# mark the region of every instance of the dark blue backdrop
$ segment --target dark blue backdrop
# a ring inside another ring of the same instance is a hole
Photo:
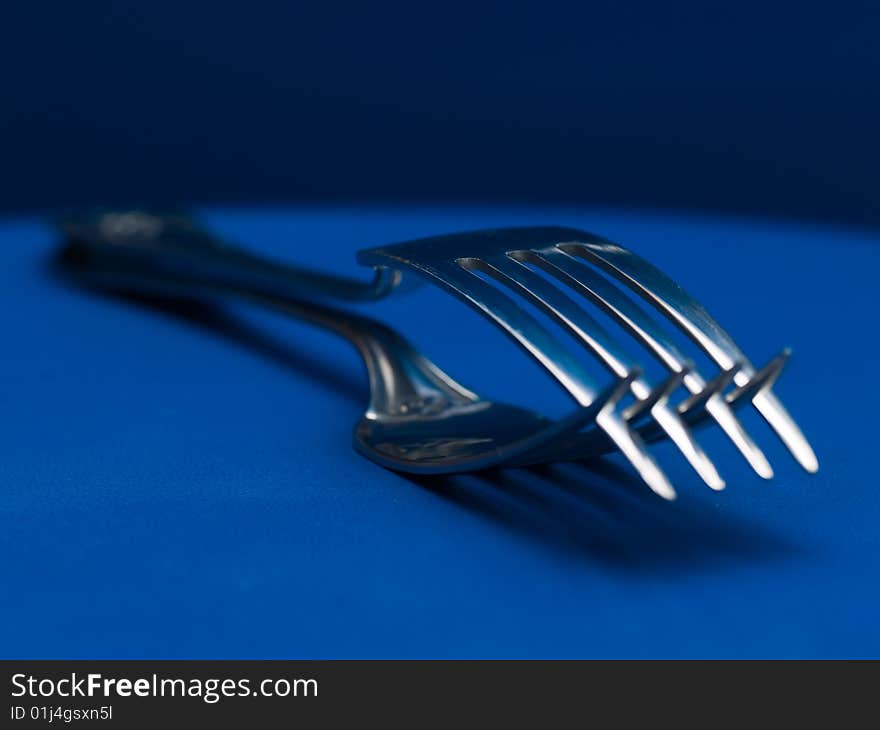
[[[873,224],[880,222],[878,122],[880,118],[880,5],[864,0],[821,3],[748,1],[721,4],[697,2],[481,3],[272,3],[259,0],[240,4],[101,0],[85,3],[6,3],[0,15],[0,162],[0,209],[12,210],[109,201],[245,201],[319,199],[553,200],[719,209],[826,218]]]

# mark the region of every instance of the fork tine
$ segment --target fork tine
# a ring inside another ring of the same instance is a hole
[[[750,437],[730,407],[719,394],[715,394],[706,401],[705,409],[716,421],[745,457],[756,473],[764,479],[771,479],[774,474],[772,467],[766,457]]]
[[[650,406],[651,413],[655,421],[659,426],[674,442],[685,455],[707,485],[716,491],[725,488],[725,483],[712,462],[693,438],[684,420],[676,410],[668,407],[669,398],[682,382],[686,372],[672,374],[665,383],[655,389],[656,402]],[[628,414],[625,410],[623,416],[629,421]]]
[[[695,393],[684,401],[675,409],[685,423],[693,425],[705,414],[712,416],[736,445],[742,444],[741,451],[747,452],[750,463],[758,474],[767,479],[771,478],[773,473],[772,468],[759,450],[750,451],[751,439],[734,416],[732,410],[721,396],[721,391],[730,383],[738,369],[738,365],[730,369],[722,372],[706,384],[702,391]],[[656,428],[639,429],[643,437],[653,441],[661,435]]]
[[[596,413],[594,420],[597,425],[638,472],[650,489],[663,498],[671,501],[676,498],[676,491],[646,448],[644,443],[638,433],[629,427],[625,419],[616,410],[617,403],[630,389],[633,381],[639,376],[641,371],[637,368],[609,390],[610,394]],[[601,402],[601,398],[597,398],[596,403]]]
[[[691,416],[703,408],[710,399],[716,395],[720,394],[730,383],[741,366],[738,362],[732,367],[722,371],[715,377],[711,380],[707,382],[701,391],[693,394],[678,405],[678,409],[681,414]]]
[[[534,272],[512,252],[479,259],[467,259],[458,261],[467,268],[476,268],[529,300],[567,329],[613,373],[619,376],[635,367],[627,355],[601,325],[569,297]],[[670,378],[659,391],[652,392],[649,385],[642,379],[633,380],[632,390],[639,402],[651,401],[645,407],[680,450],[691,465],[710,487],[720,490],[724,483],[714,466],[679,416],[667,407],[668,396],[684,378],[685,372]],[[638,411],[630,410],[630,418],[624,417],[628,422]]]
[[[550,372],[581,406],[590,406],[595,399],[599,390],[589,373],[570,354],[537,320],[517,305],[514,301],[486,282],[475,273],[456,262],[449,262],[448,266],[437,264],[427,270],[439,285],[482,313],[501,329]]]
[[[599,410],[611,404],[616,404],[630,390],[631,384],[639,375],[640,371],[636,369],[627,374],[624,378],[618,378],[601,392],[589,407],[581,407],[574,413],[540,431],[518,450],[516,454],[507,458],[504,463],[521,466],[544,462],[548,457],[552,460],[557,460],[560,454],[568,455],[567,449],[558,447],[560,442],[580,431],[582,427],[593,424]],[[578,458],[579,454],[572,454],[568,457],[572,460]]]
[[[559,450],[553,445],[558,441],[579,432],[583,427],[594,422],[600,410],[616,404],[629,389],[633,380],[638,377],[640,371],[634,370],[622,378],[618,379],[598,394],[590,406],[581,407],[564,418],[551,423],[528,437],[497,450],[491,456],[482,459],[479,463],[473,462],[467,464],[467,469],[514,465],[523,466],[543,462],[549,455],[555,460]]]
[[[620,376],[632,369],[632,362],[600,324],[571,299],[550,285],[521,262],[510,256],[502,254],[496,256],[458,261],[468,269],[478,269],[531,302],[572,333],[613,373]],[[636,389],[647,395],[641,388]]]
[[[592,236],[589,242],[558,245],[560,249],[584,258],[613,276],[650,303],[683,331],[722,368],[730,368],[735,361],[741,361],[744,365],[734,380],[738,386],[745,386],[755,374],[755,368],[734,341],[700,303],[689,295],[669,277],[652,264],[620,246]],[[778,399],[767,386],[753,398],[754,405],[777,434],[803,468],[810,472],[818,471],[818,463],[814,451],[798,426]]]
[[[664,397],[668,398],[677,388],[681,386],[688,371],[688,370],[680,372],[673,372],[663,381],[652,389],[647,397],[642,400],[638,400],[629,406],[624,412],[624,417],[630,422],[637,420],[644,412],[652,407]]]
[[[669,338],[661,327],[627,296],[580,261],[558,246],[551,246],[540,250],[520,252],[523,257],[586,296],[628,331],[673,372],[681,372],[688,367],[689,361]],[[720,398],[707,398],[706,411],[718,424],[758,474],[765,478],[772,476],[772,470],[765,456],[749,436],[727,404]],[[684,376],[684,384],[691,393],[698,394],[704,391],[707,384],[697,371],[691,371]]]
[[[772,386],[778,378],[791,355],[791,350],[786,348],[766,365],[755,373],[750,379],[748,383],[737,388],[725,397],[731,405],[742,399],[753,397],[755,393]]]
[[[774,393],[768,388],[753,396],[752,403],[805,470],[810,473],[816,473],[820,467],[814,451],[798,426]]]
[[[694,394],[679,405],[678,410],[687,423],[695,422],[700,411],[704,411],[711,416],[746,458],[755,472],[765,479],[771,479],[774,472],[769,462],[748,434],[725,399],[721,397],[721,392],[733,379],[741,366],[737,363],[729,369],[723,371],[705,385],[701,391]]]
[[[595,419],[597,424],[608,436],[636,469],[642,478],[655,493],[668,500],[673,500],[676,496],[675,490],[647,450],[640,437],[613,408],[613,403],[600,410]]]
[[[792,453],[798,452],[803,436],[796,426],[794,434],[787,429],[788,424],[794,422],[770,389],[773,383],[777,380],[791,353],[790,349],[785,349],[765,366],[756,372],[746,384],[741,386],[728,395],[726,399],[732,405],[743,399],[751,397],[754,405],[775,430]],[[810,473],[816,473],[818,469],[818,461],[808,443],[808,451],[802,453],[800,461],[803,468]]]
[[[437,284],[482,313],[511,337],[550,372],[581,406],[589,407],[596,401],[599,391],[593,384],[590,376],[565,348],[558,343],[537,320],[518,306],[514,301],[458,262],[452,261],[423,267],[423,271],[435,280]],[[602,429],[620,450],[652,490],[667,499],[674,499],[675,492],[670,483],[646,449],[641,439],[615,411],[616,401],[612,400],[602,406],[594,419],[597,426]]]
[[[571,416],[567,420],[571,422],[583,422],[583,416],[588,413],[592,419],[617,448],[621,450],[651,489],[664,499],[673,500],[676,496],[675,490],[647,451],[638,434],[629,428],[625,420],[615,410],[617,403],[630,390],[632,382],[638,377],[640,371],[634,369],[624,378],[618,380],[597,397],[593,405]],[[540,446],[518,456],[512,463],[516,465],[527,465],[544,461],[547,456],[547,443],[549,439],[545,437],[552,430],[557,431],[551,435],[555,439],[571,433],[572,429],[564,426],[564,422],[559,422],[538,435]],[[567,453],[565,458],[576,459],[583,455],[577,449],[573,452]],[[559,450],[555,448],[549,452],[555,461],[559,456]]]

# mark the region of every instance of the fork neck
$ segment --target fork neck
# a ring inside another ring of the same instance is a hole
[[[160,285],[180,290],[221,287],[285,298],[354,301],[378,300],[390,293],[400,283],[401,273],[387,267],[377,266],[372,280],[364,281],[290,265],[260,257],[231,245],[208,232],[184,215],[171,213],[158,213],[142,210],[100,211],[63,219],[57,223],[68,242],[76,244],[77,255],[87,260],[89,268],[132,286],[140,283],[153,291]]]
[[[60,259],[65,273],[88,285],[123,293],[200,300],[233,297],[283,312],[301,320],[333,332],[349,341],[359,351],[367,371],[371,391],[368,415],[411,416],[447,405],[471,403],[478,397],[460,385],[422,355],[398,333],[374,319],[304,300],[312,296],[352,300],[376,299],[395,288],[401,275],[388,267],[377,267],[373,282],[363,282],[278,264],[226,245],[182,217],[160,216],[135,211],[124,213],[105,213],[64,221],[60,227],[68,237]]]

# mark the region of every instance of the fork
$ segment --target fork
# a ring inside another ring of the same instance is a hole
[[[499,229],[438,236],[360,251],[357,261],[374,268],[374,279],[363,282],[264,260],[224,243],[184,216],[133,210],[88,213],[59,222],[78,261],[78,273],[98,284],[153,293],[194,296],[230,292],[283,310],[348,336],[365,357],[373,394],[371,407],[356,429],[355,446],[373,460],[398,470],[431,473],[584,458],[614,450],[622,452],[652,490],[669,499],[675,492],[644,444],[667,436],[711,489],[723,489],[724,481],[691,432],[691,427],[711,419],[723,430],[759,475],[770,479],[772,468],[733,411],[750,400],[804,468],[814,473],[819,466],[811,446],[771,389],[789,355],[787,350],[757,370],[706,310],[656,267],[616,244],[584,231],[557,227]],[[436,284],[489,319],[542,366],[576,402],[573,414],[556,422],[516,407],[486,401],[450,378],[391,329],[372,320],[317,304],[315,300],[365,301],[381,298],[393,292],[410,273]],[[669,375],[657,385],[650,383],[622,345],[583,307],[584,302],[601,310],[665,367]],[[710,380],[702,376],[660,323],[628,294],[627,288],[688,336],[720,369]],[[530,303],[562,327],[611,374],[611,384],[603,387],[584,364],[535,317],[517,302]],[[401,401],[387,400],[388,392],[409,392],[408,413],[400,410]],[[670,403],[681,386],[688,395],[675,406]],[[621,407],[627,392],[633,403]]]

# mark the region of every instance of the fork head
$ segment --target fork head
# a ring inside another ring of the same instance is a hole
[[[528,353],[568,392],[580,409],[593,409],[594,415],[581,438],[573,442],[569,456],[585,458],[612,449],[620,450],[655,491],[668,497],[675,494],[645,446],[645,441],[668,436],[709,486],[718,490],[725,485],[713,464],[694,438],[689,426],[710,420],[719,424],[758,474],[767,479],[774,474],[767,460],[734,414],[734,408],[751,401],[806,470],[812,472],[818,468],[817,460],[803,434],[770,389],[788,355],[779,356],[763,369],[756,369],[732,339],[698,302],[656,267],[615,243],[576,229],[556,227],[531,227],[486,230],[427,238],[360,251],[358,261],[377,268],[413,272],[435,284],[481,313]],[[604,386],[566,344],[553,334],[520,304],[529,303],[562,327],[619,382],[625,378],[634,402],[625,408],[595,406]],[[590,309],[602,311],[639,343],[645,354],[659,361],[670,373],[662,383],[649,383],[625,347],[592,316]],[[720,371],[704,378],[670,335],[669,324],[682,332],[717,365]],[[661,317],[652,316],[636,299],[649,304]],[[687,390],[686,398],[677,398],[679,388]]]

